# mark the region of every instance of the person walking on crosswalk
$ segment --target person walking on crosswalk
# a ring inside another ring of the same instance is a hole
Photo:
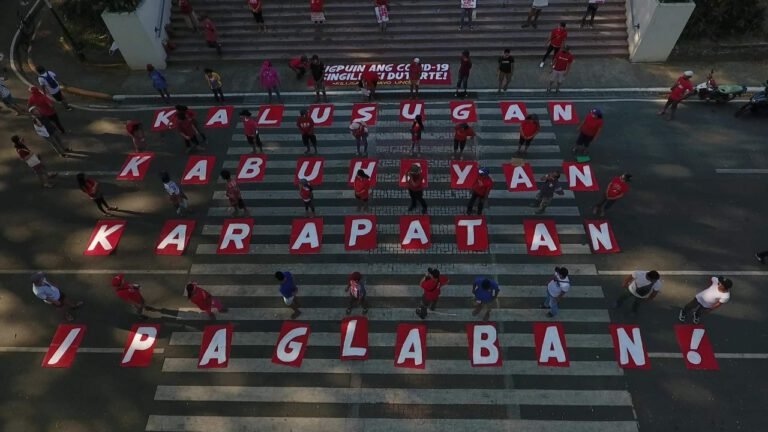
[[[248,210],[242,197],[241,191],[237,183],[236,179],[232,178],[231,173],[225,169],[220,172],[221,177],[226,183],[226,195],[233,210],[233,216],[238,216],[242,209],[243,215],[248,216],[249,214]]]
[[[113,276],[111,284],[114,289],[116,294],[121,300],[130,305],[135,309],[138,316],[142,319],[146,319],[148,317],[143,314],[144,308],[151,310],[153,309],[147,306],[144,298],[141,292],[141,285],[127,282],[123,273]]]
[[[252,149],[252,153],[257,153],[256,148],[258,145],[258,153],[263,153],[263,146],[259,136],[257,120],[252,117],[252,113],[248,110],[241,110],[239,113],[243,122],[244,134],[248,143]]]
[[[212,310],[215,309],[220,313],[225,313],[229,310],[222,305],[220,301],[204,289],[200,287],[195,281],[188,283],[185,287],[185,291],[187,298],[201,310],[207,314],[211,320],[214,320],[216,317]]]
[[[297,119],[296,124],[300,132],[303,145],[306,147],[305,155],[310,154],[310,142],[314,150],[314,154],[318,155],[317,144],[317,140],[314,129],[315,127],[315,122],[308,113],[306,109],[302,109],[298,118]]]
[[[559,182],[561,174],[559,171],[554,171],[540,178],[542,183],[533,203],[530,204],[531,207],[535,207],[538,209],[533,213],[538,214],[543,214],[551,203],[552,200],[555,194],[564,195],[563,189]]]
[[[625,278],[622,286],[626,290],[615,300],[614,308],[619,309],[628,298],[633,298],[632,313],[636,314],[641,303],[653,300],[658,294],[662,286],[662,282],[659,273],[654,270],[649,271],[635,271]]]
[[[696,296],[679,311],[678,319],[681,323],[685,323],[689,313],[693,312],[692,319],[693,324],[699,324],[702,315],[709,313],[727,303],[730,299],[730,290],[733,284],[731,280],[722,276],[711,278],[711,285],[704,290],[699,292]]]
[[[422,208],[422,214],[427,214],[427,204],[423,196],[424,195],[425,183],[420,165],[414,163],[410,168],[406,175],[406,184],[411,200],[408,211],[413,211],[416,207],[417,200]]]
[[[275,278],[280,282],[279,291],[285,305],[293,310],[293,314],[291,315],[291,319],[295,319],[303,313],[299,309],[300,306],[298,298],[298,288],[295,283],[291,272],[286,271],[282,272],[278,270],[275,274]]]
[[[313,200],[313,188],[310,183],[306,178],[302,178],[299,182],[299,193],[302,200],[304,204],[306,217],[315,217],[315,208]]]
[[[546,315],[551,318],[553,318],[559,313],[559,305],[562,299],[570,289],[571,285],[568,268],[562,267],[555,267],[555,272],[552,278],[547,285],[545,299],[541,306],[544,309],[549,309]]]
[[[205,147],[201,145],[198,135],[202,137],[201,132],[195,124],[195,120],[184,111],[177,111],[176,116],[176,127],[177,131],[182,138],[186,149],[186,153],[190,153],[198,149],[205,150]]]
[[[73,321],[74,317],[70,311],[77,309],[83,305],[83,301],[74,301],[68,298],[59,288],[48,281],[44,272],[36,272],[31,276],[32,285],[32,289],[35,296],[44,302],[64,312],[64,318],[68,321]]]
[[[420,286],[423,291],[419,306],[416,310],[416,314],[422,319],[426,319],[429,310],[434,312],[441,293],[441,288],[447,284],[450,280],[445,276],[440,274],[439,270],[435,268],[428,268],[427,271],[420,281]]]
[[[594,107],[585,118],[579,127],[579,134],[577,138],[576,143],[572,150],[573,153],[578,156],[587,156],[590,144],[598,137],[603,127],[604,123],[602,111]]]
[[[478,175],[474,184],[472,187],[472,191],[470,199],[467,205],[467,215],[471,215],[476,201],[477,203],[477,214],[482,215],[483,208],[493,187],[493,181],[490,177],[488,168],[483,167],[478,170]]]
[[[473,317],[481,313],[479,312],[486,311],[482,318],[485,322],[489,320],[494,301],[496,301],[500,291],[499,286],[497,282],[487,277],[480,276],[475,279],[472,288],[472,292],[474,296],[475,306],[472,312]]]
[[[525,119],[521,123],[519,137],[519,146],[515,156],[526,156],[529,148],[533,140],[540,130],[540,123],[537,114],[528,114]]]
[[[159,93],[164,102],[170,102],[170,94],[168,90],[168,86],[166,77],[159,71],[155,69],[152,64],[147,64],[146,67],[147,72],[152,83],[153,88]]]
[[[356,156],[362,156],[367,157],[368,141],[367,139],[369,134],[367,125],[364,121],[360,120],[353,120],[349,127],[351,135],[355,138],[356,146]],[[361,143],[363,146],[363,151],[361,154]]]
[[[345,289],[349,296],[349,304],[346,310],[346,314],[350,315],[353,309],[358,306],[362,307],[363,316],[367,314],[369,308],[369,304],[367,300],[367,292],[360,272],[354,272],[349,275],[349,280]]]
[[[370,177],[363,169],[359,169],[356,174],[353,184],[355,197],[357,201],[357,211],[362,211],[367,213],[369,209],[368,204],[370,195],[371,183]]]
[[[416,115],[412,123],[410,130],[412,142],[411,151],[411,155],[420,156],[421,152],[420,143],[422,137],[422,133],[424,129],[424,126],[423,122],[421,114]]]
[[[168,172],[164,171],[160,174],[164,189],[168,195],[171,202],[176,212],[176,214],[180,216],[186,213],[188,209],[188,198],[180,187],[175,182],[171,180]]]

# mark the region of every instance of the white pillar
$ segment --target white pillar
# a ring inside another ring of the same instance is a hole
[[[170,20],[171,0],[145,0],[132,12],[113,13],[106,11],[102,14],[102,18],[113,38],[117,43],[121,54],[130,68],[134,70],[145,69],[146,64],[152,64],[159,69],[166,69],[166,53],[162,43],[167,37],[164,27]]]
[[[630,62],[662,62],[666,61],[696,6],[692,0],[679,3],[661,3],[657,0],[626,0],[626,6]]]

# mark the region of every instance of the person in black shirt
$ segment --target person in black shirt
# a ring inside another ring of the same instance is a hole
[[[498,92],[500,93],[502,89],[506,92],[512,77],[514,65],[514,57],[510,53],[510,49],[505,49],[502,56],[499,57],[498,62]]]
[[[314,80],[314,86],[316,95],[315,102],[318,102],[320,98],[320,92],[322,92],[324,101],[327,102],[327,98],[324,80],[324,64],[322,63],[317,55],[312,55],[310,63],[310,68],[313,80]]]

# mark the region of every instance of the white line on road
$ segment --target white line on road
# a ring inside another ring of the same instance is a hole
[[[533,167],[561,167],[564,159],[527,159],[524,161]],[[296,170],[296,161],[287,160],[268,160],[266,164],[267,169],[276,168]],[[348,169],[351,162],[347,159],[327,159],[324,163],[324,169],[335,168],[341,168]],[[503,164],[510,163],[510,159],[480,159],[478,162],[480,166],[501,167]],[[433,160],[428,160],[428,166],[430,170],[449,169],[448,160]],[[239,160],[225,160],[222,167],[231,169],[239,167]],[[377,179],[386,178],[397,178],[400,173],[377,173]],[[324,181],[329,182],[335,182],[348,181],[341,175],[342,180],[338,180],[332,175],[324,175]],[[395,159],[385,160],[392,163],[388,167],[399,167],[399,160]],[[447,183],[450,178],[448,175],[440,174],[436,176],[444,176],[442,181]],[[501,169],[495,171],[497,180],[501,178]],[[535,173],[535,178],[541,178],[545,173]],[[267,175],[264,181],[268,182],[274,175]],[[379,169],[381,169],[383,160],[379,160]],[[430,171],[429,177],[431,181],[433,176]],[[241,154],[250,154],[250,149],[248,151]],[[561,182],[565,182],[566,178],[561,178]],[[293,175],[289,178],[292,182]]]
[[[273,274],[278,270],[290,270],[298,278],[297,282],[300,287],[302,282],[300,275],[348,275],[353,268],[365,269],[364,273],[368,275],[423,275],[428,267],[434,267],[436,263],[429,261],[420,262],[410,258],[407,263],[380,263],[356,262],[350,259],[346,259],[342,262],[274,264],[193,264],[190,269],[190,275],[264,275]],[[444,275],[493,275],[552,275],[554,264],[471,263],[445,263],[437,266]],[[567,267],[571,275],[597,275],[596,267],[592,264],[577,264],[560,262],[559,265]]]
[[[262,134],[262,139],[269,142],[276,141],[291,141],[296,142],[297,147],[273,149],[273,151],[282,154],[301,154],[305,149],[300,142],[301,136],[297,133],[288,134],[280,133],[278,134]],[[516,130],[511,132],[485,132],[477,134],[479,139],[489,139],[504,140],[517,143],[520,134]],[[350,133],[332,133],[330,134],[319,134],[321,139],[326,142],[331,141],[346,141],[350,143],[348,151],[354,147],[355,142]],[[411,139],[411,134],[407,132],[381,132],[374,134],[377,142],[381,140],[398,140],[403,141]],[[422,133],[422,140],[452,140],[454,136],[452,130],[441,133]],[[513,145],[501,146],[480,145],[483,153],[511,153]],[[553,140],[557,137],[551,132],[541,132],[536,136],[536,140]],[[233,134],[231,140],[235,142],[246,142],[245,134]],[[446,143],[445,149],[450,148],[450,153],[454,149]],[[336,147],[341,150],[345,148]],[[536,146],[533,144],[532,149]]]
[[[415,249],[411,250],[405,249],[398,243],[383,243],[379,242],[374,250],[346,250],[345,244],[335,243],[323,243],[320,247],[320,251],[313,255],[329,255],[333,254],[348,255],[426,255],[474,255],[485,254],[508,255],[528,255],[526,244],[506,243],[490,243],[487,251],[461,251],[455,243],[433,243],[426,249]],[[248,255],[286,255],[291,253],[290,244],[270,244],[258,243],[249,245]],[[560,244],[562,255],[588,255],[592,253],[588,245],[584,244]],[[217,255],[218,244],[200,244],[194,253],[198,255]]]
[[[87,176],[117,176],[119,173],[119,171],[57,171],[58,176],[75,176],[81,172]]]
[[[260,207],[250,208],[249,211],[252,216],[280,216],[300,218],[304,216],[304,209],[301,205],[297,191],[296,206],[290,207]],[[494,205],[483,213],[487,216],[535,216],[536,209],[528,206],[498,206]],[[338,206],[323,207],[322,202],[316,202],[318,217],[327,216],[353,216],[361,213],[354,207]],[[405,215],[406,211],[406,201],[400,206],[388,206],[370,205],[371,213],[380,216]],[[547,216],[567,216],[576,217],[580,215],[578,206],[553,206],[547,208]],[[462,214],[466,211],[466,207],[458,205],[438,205],[429,207],[434,212],[436,208],[448,213],[452,216]],[[209,207],[207,215],[212,216],[226,217],[230,216],[231,207]],[[441,216],[434,214],[430,216]]]
[[[273,200],[283,200],[287,199],[294,200],[298,199],[298,192],[295,187],[288,190],[246,190],[241,193],[242,199]],[[444,201],[455,199],[466,201],[471,197],[471,191],[454,189],[444,190],[429,189],[424,192],[424,198]],[[495,202],[507,200],[533,200],[538,193],[537,191],[529,192],[509,192],[505,190],[496,189],[490,192],[489,198]],[[396,189],[391,187],[386,189],[376,187],[370,191],[370,200],[395,199],[408,199],[408,191],[404,188]],[[342,190],[318,188],[313,194],[315,199],[355,199],[355,190],[347,189]],[[227,199],[225,191],[214,191],[212,200],[223,200]],[[575,199],[573,191],[565,190],[563,195],[557,199]],[[343,182],[348,178],[344,176]]]
[[[288,224],[276,225],[270,225],[254,224],[252,231],[252,236],[290,235],[292,227]],[[488,224],[488,231],[489,235],[520,235],[524,234],[524,227],[520,224]],[[586,233],[583,225],[577,224],[557,224],[557,231],[559,235],[585,235]],[[432,235],[455,235],[455,225],[437,224],[431,224]],[[400,234],[400,226],[397,224],[383,224],[379,223],[377,226],[377,234],[389,235]],[[345,226],[340,224],[324,224],[323,229],[323,235],[343,235],[345,232]],[[212,225],[203,225],[202,235],[217,236],[221,233],[222,225]]]
[[[719,174],[768,174],[768,169],[716,169],[715,172]]]

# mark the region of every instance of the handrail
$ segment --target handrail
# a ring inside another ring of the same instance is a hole
[[[161,2],[160,0],[160,8],[161,8],[159,16],[158,23],[155,28],[155,33],[157,38],[161,38],[163,28],[164,28],[163,24],[164,18],[165,4],[166,0],[162,0]]]
[[[635,30],[639,30],[640,26],[639,24],[636,24],[636,22],[634,10],[634,4],[633,0],[629,0],[630,10],[631,25]]]

